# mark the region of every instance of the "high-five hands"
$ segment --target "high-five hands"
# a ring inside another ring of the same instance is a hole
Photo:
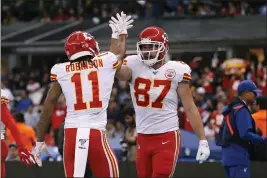
[[[38,166],[41,167],[42,167],[42,161],[41,156],[42,152],[45,152],[49,157],[50,155],[49,153],[46,145],[45,142],[36,142],[36,150],[34,154],[35,160]]]
[[[111,17],[111,20],[109,21],[109,25],[112,30],[112,38],[117,39],[119,38],[119,35],[124,34],[128,35],[127,34],[127,30],[133,27],[132,23],[135,20],[131,19],[131,16],[127,16],[127,15],[123,13],[125,12],[121,12],[121,14],[117,13],[116,15],[117,19],[115,17]]]
[[[28,167],[34,165],[36,163],[34,157],[24,146],[25,145],[19,145],[18,148],[18,153],[20,158],[20,162],[24,164]]]

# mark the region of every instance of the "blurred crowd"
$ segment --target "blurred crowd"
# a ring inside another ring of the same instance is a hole
[[[194,57],[189,64],[192,70],[192,90],[195,102],[201,114],[206,135],[209,140],[213,140],[218,132],[223,119],[221,112],[223,107],[234,99],[237,94],[236,90],[238,85],[242,80],[247,79],[253,80],[262,91],[265,96],[267,95],[267,65],[261,62],[257,62],[247,61],[243,67],[236,70],[241,72],[237,72],[232,68],[232,73],[226,72],[224,65],[225,59],[220,59],[217,55],[213,55],[213,59],[204,61],[201,57]],[[20,130],[27,140],[27,148],[34,149],[34,145],[36,140],[36,129],[37,125],[45,98],[50,85],[49,72],[52,66],[38,65],[26,69],[18,67],[14,68],[10,73],[2,73],[2,88],[8,92],[10,101],[9,107],[14,115]],[[125,82],[115,80],[107,113],[108,117],[107,131],[108,141],[119,156],[119,159],[133,159],[134,151],[129,152],[125,151],[130,149],[135,150],[134,146],[136,137],[134,117],[135,117],[129,90],[129,84]],[[53,160],[62,160],[58,147],[63,138],[59,137],[66,113],[66,104],[64,96],[61,96],[55,109],[52,118],[52,122],[46,136],[46,142],[49,146],[50,151],[54,154]],[[178,113],[179,117],[179,127],[189,132],[193,131],[182,106],[182,103],[179,103]],[[7,140],[11,145],[9,146],[11,155],[15,152],[16,148],[14,140],[7,130]],[[254,106],[251,106],[251,112],[257,111]],[[200,66],[202,62],[206,64],[204,68]],[[45,155],[43,159],[48,159]],[[57,62],[61,62],[59,59]]]
[[[53,1],[47,0],[3,0],[1,8],[1,24],[9,24],[18,21],[25,21],[38,20],[46,22],[57,21],[55,22],[66,21],[70,21],[87,19],[91,19],[97,23],[101,20],[104,20],[122,10],[128,14],[131,14],[135,18],[160,18],[164,16],[182,16],[234,16],[258,14],[266,15],[267,9],[266,1],[242,1],[238,0],[226,1],[204,0],[130,0],[132,1],[124,0],[113,0],[111,4],[108,0],[57,0]]]

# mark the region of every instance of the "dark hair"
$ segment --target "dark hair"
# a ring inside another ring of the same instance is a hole
[[[267,97],[265,96],[259,96],[261,97],[257,97],[256,100],[256,104],[259,105],[260,109],[267,109]]]
[[[21,113],[16,113],[15,115],[15,119],[17,122],[24,123],[25,122],[24,115]]]
[[[17,145],[15,144],[9,144],[8,148],[12,148],[13,147],[17,149]]]
[[[134,108],[130,107],[128,109],[127,107],[124,111],[124,116],[129,115],[130,116],[134,116],[135,115],[135,111]]]
[[[92,60],[94,57],[90,55],[86,55],[88,56],[83,56],[71,61],[70,62],[70,63],[79,62],[87,61],[91,64],[96,68],[97,68],[97,67],[93,61]]]

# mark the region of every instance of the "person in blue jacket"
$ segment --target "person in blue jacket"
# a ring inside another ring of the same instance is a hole
[[[252,81],[248,80],[243,80],[239,85],[237,90],[238,92],[238,98],[232,103],[228,105],[224,108],[222,113],[225,117],[216,140],[216,144],[222,147],[222,165],[224,166],[227,177],[231,178],[242,177],[250,177],[250,162],[252,155],[254,151],[254,146],[267,142],[267,137],[262,137],[256,134],[256,130],[255,123],[247,106],[255,102],[257,95],[260,91]]]

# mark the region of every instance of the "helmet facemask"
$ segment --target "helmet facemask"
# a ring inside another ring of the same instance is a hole
[[[140,57],[142,62],[149,66],[152,66],[158,62],[163,60],[164,59],[166,54],[164,54],[165,48],[164,43],[156,41],[152,41],[148,39],[143,39],[137,43],[137,53]],[[162,52],[164,55],[165,56],[160,55]]]

